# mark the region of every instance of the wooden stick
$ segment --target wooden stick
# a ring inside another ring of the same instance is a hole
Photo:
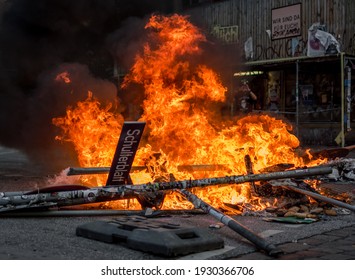
[[[324,158],[333,159],[341,157],[344,157],[348,155],[350,151],[354,150],[355,149],[355,145],[353,145],[349,146],[336,148],[325,149],[320,151],[310,152],[313,157],[316,158]]]
[[[245,155],[244,159],[247,173],[248,175],[253,174],[254,174],[253,167],[253,165],[251,159],[249,155]],[[255,184],[255,182],[250,182],[251,192],[253,195],[258,196],[257,191]]]

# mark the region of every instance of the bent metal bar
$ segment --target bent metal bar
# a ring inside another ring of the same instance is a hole
[[[85,188],[66,191],[61,191],[57,188],[53,187],[54,191],[50,191],[51,187],[47,188],[41,194],[41,190],[36,191],[9,193],[4,192],[0,193],[0,212],[5,212],[13,210],[33,208],[47,208],[74,205],[133,198],[139,194],[150,193],[161,191],[179,189],[187,189],[197,187],[204,187],[220,185],[237,184],[248,182],[288,178],[305,178],[319,175],[330,174],[333,168],[329,166],[319,166],[309,168],[267,173],[219,177],[194,180],[185,180],[170,182],[159,182],[143,184],[131,185],[109,186],[93,188]]]

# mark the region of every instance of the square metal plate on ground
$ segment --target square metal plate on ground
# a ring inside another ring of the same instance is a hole
[[[192,227],[182,227],[176,224],[153,220],[138,216],[130,216],[106,221],[97,221],[88,223],[77,227],[76,234],[83,237],[109,243],[120,243],[132,249],[170,257],[195,253],[211,250],[219,249],[224,247],[224,242],[221,238],[213,236],[208,229]]]

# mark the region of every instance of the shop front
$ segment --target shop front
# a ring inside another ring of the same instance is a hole
[[[352,131],[355,127],[355,119],[353,94],[354,90],[354,79],[355,57],[342,54],[314,57],[305,56],[261,61],[246,62],[240,70],[235,72],[233,87],[237,88],[247,82],[250,88],[258,97],[257,103],[254,107],[253,113],[268,113],[287,119],[293,126],[294,132],[304,145],[348,145],[355,144],[355,138]],[[237,113],[237,106],[233,113]]]

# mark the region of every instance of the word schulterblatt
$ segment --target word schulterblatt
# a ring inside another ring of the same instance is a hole
[[[114,172],[112,181],[115,182],[121,182],[125,180],[124,175],[128,172],[130,171],[131,163],[129,162],[132,162],[135,155],[135,150],[134,146],[136,146],[139,141],[138,139],[137,141],[138,135],[139,137],[142,132],[142,131],[138,129],[132,130],[131,129],[127,131],[127,135],[124,139],[123,145],[119,155],[116,162],[115,172]]]

